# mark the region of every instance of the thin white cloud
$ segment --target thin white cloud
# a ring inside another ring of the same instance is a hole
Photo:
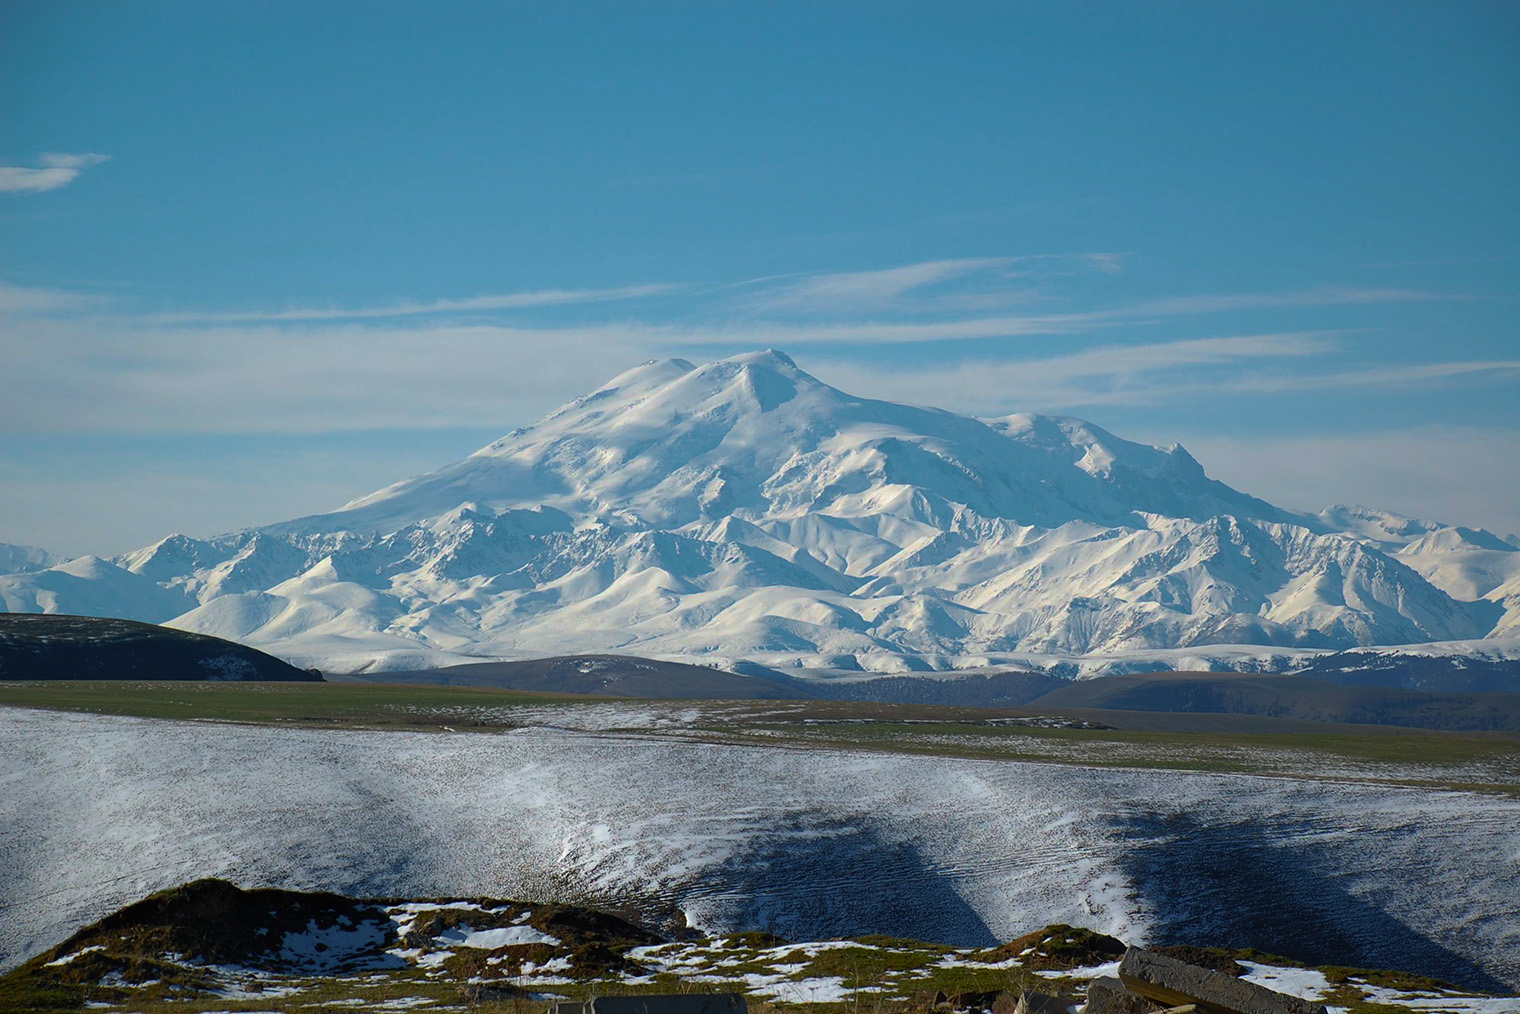
[[[700,326],[677,327],[639,322],[597,325],[658,333],[667,344],[744,344],[768,346],[903,344],[1029,336],[1070,335],[1160,318],[1256,307],[1389,301],[1441,297],[1401,290],[1318,290],[1308,293],[1183,297],[1099,311],[975,316],[942,315],[942,319],[922,321],[850,320],[803,324],[741,316],[733,320]],[[636,300],[680,292],[681,285],[651,284],[611,288],[576,290],[544,290],[366,308],[313,307],[266,311],[157,313],[130,319],[148,325],[297,324],[329,321],[362,320]],[[887,272],[835,277],[840,291],[905,291],[903,277],[875,278]],[[913,277],[927,278],[933,271],[928,265],[913,265]]]
[[[20,286],[0,281],[0,314],[22,314],[47,313],[79,309],[90,305],[93,301],[90,297],[59,289]]]
[[[54,168],[81,169],[100,164],[110,160],[110,156],[97,153],[43,153],[38,159],[43,166]]]
[[[771,346],[907,344],[966,339],[1075,334],[1111,323],[1104,314],[1047,314],[1043,315],[979,317],[928,322],[874,322],[807,325],[775,322],[723,324],[671,334],[670,341],[681,344],[711,344],[714,340],[728,344]]]
[[[67,431],[200,432],[312,432],[504,424],[506,428],[539,416],[625,367],[668,349],[657,331],[619,328],[530,329],[417,323],[416,327],[317,322],[300,326],[228,325],[209,327],[123,326],[99,319],[19,318],[0,334],[0,433]]]
[[[846,389],[912,403],[937,405],[969,413],[999,414],[1014,410],[1060,411],[1102,404],[1149,404],[1177,396],[1180,374],[1195,375],[1200,369],[1256,368],[1274,361],[1295,361],[1328,354],[1336,350],[1338,332],[1316,331],[1219,337],[1132,345],[1106,344],[1059,355],[1034,358],[968,360],[909,370],[838,358],[820,366],[820,375]]]
[[[1151,300],[1132,306],[1127,312],[1134,315],[1168,316],[1225,312],[1242,310],[1337,305],[1346,305],[1462,298],[1407,289],[1328,286],[1315,289],[1277,293],[1249,293],[1198,295]]]
[[[519,423],[543,413],[628,365],[695,345],[741,350],[761,344],[752,333],[736,336],[703,329],[630,325],[553,328],[436,325],[411,328],[341,325],[118,329],[45,318],[20,319],[2,353],[10,369],[0,371],[0,433],[57,429],[61,419],[73,430],[132,429],[145,431],[286,432]],[[1032,359],[965,362],[923,369],[877,366],[856,356],[804,363],[825,379],[855,393],[976,412],[1156,400],[1186,371],[1309,358],[1334,349],[1334,334],[1314,332],[1226,337],[1133,346],[1106,345],[1057,356]]]
[[[804,361],[824,378],[861,394],[990,415],[1017,409],[1068,411],[1094,405],[1155,404],[1169,399],[1269,395],[1284,391],[1434,383],[1516,371],[1514,360],[1464,360],[1351,368],[1342,359],[1315,361],[1340,349],[1345,331],[1300,331],[1136,343],[1117,340],[1118,327],[1156,318],[1158,308],[1181,315],[1244,307],[1419,299],[1422,294],[1390,289],[1323,289],[1245,296],[1189,297],[1089,312],[942,316],[926,320],[845,319],[823,322],[735,318],[710,324],[633,320],[528,327],[428,318],[493,310],[631,300],[685,290],[663,285],[523,292],[365,308],[302,308],[252,313],[192,313],[131,317],[65,313],[83,305],[67,292],[0,285],[0,311],[11,315],[0,341],[0,432],[120,429],[143,431],[288,432],[519,423],[581,393],[621,365],[675,353],[694,358],[767,346],[822,353]],[[889,271],[825,275],[837,291],[900,293],[967,273],[1007,270],[1011,258],[927,262]],[[1055,355],[1013,340],[976,359],[943,358],[923,366],[879,365],[871,347],[975,339],[1017,338],[1066,335],[1069,346]]]
[[[759,302],[768,307],[831,310],[880,306],[916,289],[990,269],[1005,267],[1012,259],[1002,257],[930,261],[873,271],[826,273],[807,276],[789,282],[759,297]]]
[[[1520,360],[1460,360],[1381,366],[1366,366],[1332,372],[1242,378],[1225,385],[1229,391],[1244,393],[1273,393],[1294,390],[1364,387],[1402,387],[1472,375],[1488,375],[1496,377],[1520,372]]]
[[[313,307],[274,311],[169,313],[148,315],[144,320],[155,324],[198,324],[280,322],[377,319],[436,314],[479,312],[640,299],[669,293],[680,286],[665,284],[649,284],[620,287],[570,290],[558,289],[487,295],[466,298],[365,308]]]
[[[1039,293],[1010,287],[1013,280],[1047,276],[1053,272],[1035,267],[1038,262],[1073,264],[1110,274],[1122,271],[1123,255],[1116,253],[1087,253],[1079,254],[1046,254],[933,260],[868,271],[819,273],[758,278],[734,287],[746,290],[735,306],[750,311],[816,314],[897,311],[953,311],[984,306],[1003,306],[1035,298]],[[953,291],[943,291],[948,284],[957,283]]]
[[[587,289],[547,289],[366,307],[316,306],[256,310],[161,312],[118,319],[124,325],[300,325],[310,323],[372,320],[635,301],[657,297],[680,297],[700,305],[705,297],[720,293],[714,320],[699,327],[663,328],[671,344],[844,345],[932,343],[942,341],[1079,334],[1097,329],[1154,323],[1165,318],[1243,310],[1457,298],[1412,290],[1329,287],[1291,292],[1194,295],[1151,300],[1101,310],[1031,313],[1007,312],[1010,304],[1042,298],[1038,292],[1009,287],[1024,262],[1079,262],[1096,271],[1111,272],[1122,269],[1123,254],[1089,253],[927,261],[884,270],[761,278],[700,292],[685,284],[649,284]],[[786,318],[799,310],[814,320],[804,326]],[[645,321],[626,326],[660,331],[663,326]],[[950,292],[934,288],[948,282],[957,283]]]
[[[1251,310],[1342,305],[1354,305],[1464,298],[1409,289],[1336,287],[1273,293],[1203,294],[1150,300],[1103,310],[1030,314],[967,315],[984,301],[993,307],[1038,298],[1038,293],[997,289],[922,296],[914,291],[934,281],[969,275],[996,265],[1007,279],[1017,257],[971,261],[937,261],[885,271],[817,276],[737,301],[735,305],[748,313],[802,309],[821,314],[832,309],[837,318],[859,317],[862,310],[914,310],[940,318],[924,321],[859,320],[816,324],[800,331],[789,343],[910,343],[1030,335],[1073,334],[1098,328],[1148,323],[1171,318]],[[795,329],[791,325],[749,322],[730,328],[731,334],[782,335]],[[1093,265],[1120,264],[1117,255],[1095,254],[1079,256]]]
[[[1123,272],[1125,255],[1120,253],[1090,253],[1077,256],[1087,261],[1094,268],[1104,273],[1111,274],[1118,274]]]
[[[95,153],[45,153],[38,158],[38,167],[0,166],[0,192],[19,193],[38,193],[59,189],[73,182],[84,169],[109,160],[109,156]]]

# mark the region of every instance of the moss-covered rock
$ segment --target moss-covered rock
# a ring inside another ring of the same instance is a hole
[[[1026,969],[1067,971],[1082,967],[1089,967],[1115,961],[1123,956],[1127,945],[1116,938],[1089,929],[1060,924],[1052,924],[1042,929],[1017,938],[998,947],[979,952],[976,959],[991,963],[1016,958]]]

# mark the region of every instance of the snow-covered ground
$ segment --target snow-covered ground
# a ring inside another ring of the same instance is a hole
[[[717,931],[764,927],[802,941],[876,932],[968,945],[1000,941],[1054,921],[1085,925],[1138,942],[1182,940],[1316,953],[1323,961],[1420,971],[1481,988],[1520,984],[1520,801],[1502,796],[1346,783],[709,744],[643,735],[534,727],[501,735],[335,731],[188,723],[3,709],[0,726],[0,965],[9,966],[144,893],[210,874],[256,884],[405,897],[486,896],[577,900],[685,915],[694,926]]]

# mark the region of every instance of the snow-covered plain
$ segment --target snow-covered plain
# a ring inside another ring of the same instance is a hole
[[[89,558],[53,565],[32,550],[0,555],[28,573],[0,574],[0,602],[9,610],[125,615],[231,638],[331,671],[445,665],[469,656],[516,657],[606,651],[885,671],[1004,664],[1016,653],[1067,657],[1234,644],[1293,651],[1520,636],[1520,543],[1490,533],[1350,506],[1306,514],[1280,508],[1213,480],[1185,450],[1133,443],[1080,420],[1022,414],[987,420],[851,396],[816,380],[780,353],[766,350],[700,366],[679,359],[647,363],[464,459],[323,514],[203,540],[179,535],[108,561]]]
[[[1500,795],[1316,781],[709,744],[639,734],[536,728],[501,735],[330,731],[160,721],[5,708],[0,725],[0,964],[11,965],[145,892],[215,874],[245,883],[405,897],[487,896],[575,900],[685,917],[713,932],[764,927],[801,941],[877,932],[968,945],[988,944],[1055,921],[1090,926],[1137,942],[1178,940],[1258,947],[1350,964],[1408,969],[1495,991],[1520,983],[1520,801]]]

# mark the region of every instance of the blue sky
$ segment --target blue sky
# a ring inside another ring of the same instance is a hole
[[[1081,415],[1130,438],[1186,444],[1215,476],[1293,508],[1348,500],[1505,531],[1520,530],[1520,199],[1520,6],[1509,3],[1178,4],[108,4],[13,0],[0,11],[0,536],[69,553],[118,553],[178,529],[202,535],[312,512],[459,456],[648,357],[709,358],[776,345],[818,376],[855,392],[991,415],[1030,409]]]

